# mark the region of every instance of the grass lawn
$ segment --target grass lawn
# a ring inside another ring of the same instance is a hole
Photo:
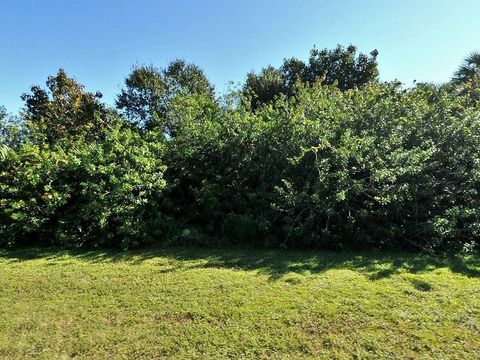
[[[58,251],[42,249],[0,250],[0,358],[16,358],[35,357],[48,359],[67,358],[233,358],[294,358],[389,358],[480,359],[480,258],[442,258],[402,253],[352,253],[166,248],[123,253]]]

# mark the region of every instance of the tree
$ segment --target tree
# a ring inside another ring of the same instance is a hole
[[[309,59],[307,63],[295,58],[284,59],[283,64],[279,69],[269,66],[263,69],[258,75],[252,72],[248,74],[244,89],[244,93],[251,96],[251,103],[253,108],[257,108],[261,104],[270,102],[281,93],[290,96],[295,93],[295,87],[297,83],[312,84],[319,81],[324,85],[330,85],[334,84],[342,91],[361,86],[369,82],[377,80],[378,74],[377,61],[378,51],[374,50],[368,55],[361,53],[357,54],[357,48],[352,45],[345,47],[338,45],[334,50],[325,49],[319,50],[315,48],[311,50]]]
[[[284,85],[289,93],[290,95],[292,92],[292,90],[297,82],[302,82],[304,83],[308,81],[308,74],[309,70],[307,65],[302,61],[296,58],[292,58],[290,59],[285,59],[282,66],[280,70],[282,74]]]
[[[480,77],[480,52],[473,52],[465,58],[463,64],[459,67],[454,76],[453,81],[457,83],[463,83],[467,82],[472,79]]]
[[[5,108],[6,107],[0,106],[0,145],[6,144],[9,132],[9,125],[7,120],[8,118],[8,114]]]
[[[195,65],[188,63],[183,60],[175,60],[162,70],[157,68],[152,65],[145,65],[134,67],[131,73],[125,80],[125,87],[117,97],[116,105],[118,109],[122,111],[129,120],[141,128],[161,128],[165,133],[170,134],[172,129],[168,125],[165,120],[168,109],[168,104],[176,94],[180,93],[189,94],[201,94],[213,98],[214,96],[214,88],[210,83],[202,69]]]
[[[7,146],[13,148],[17,148],[22,144],[25,137],[25,129],[21,120],[19,116],[14,116],[8,113],[5,107],[0,106],[0,146]]]
[[[94,93],[86,92],[83,85],[79,83],[73,78],[68,77],[64,70],[61,68],[55,76],[49,76],[46,83],[48,90],[45,90],[36,85],[31,87],[31,93],[24,93],[21,97],[25,104],[25,115],[27,123],[37,131],[45,136],[48,143],[53,144],[58,140],[65,137],[77,137],[95,138],[98,134],[106,125],[107,121],[106,117],[107,111],[105,106],[100,101],[102,94],[98,92]]]
[[[252,96],[252,107],[255,108],[262,104],[268,103],[281,93],[285,93],[286,89],[281,71],[272,66],[268,66],[261,71],[258,75],[251,71],[247,76],[247,79],[244,88],[244,90],[247,94]]]
[[[460,91],[460,94],[469,96],[472,99],[473,103],[477,103],[480,99],[480,52],[473,52],[466,57],[462,65],[458,69],[455,74],[452,80],[451,85],[453,85],[453,89],[456,89]]]
[[[214,86],[211,84],[201,68],[194,64],[188,63],[181,59],[176,59],[178,60],[172,61],[164,71],[164,76],[169,90],[175,92],[184,91],[190,94],[205,94],[213,97],[214,93]]]
[[[6,136],[7,136],[8,120],[8,114],[6,108],[2,106],[0,106],[0,143],[3,143]]]
[[[125,80],[125,87],[117,97],[116,104],[117,108],[120,109],[129,120],[140,127],[144,127],[150,124],[154,123],[154,119],[162,112],[164,106],[163,102],[167,87],[164,80],[162,72],[151,65],[146,66],[141,66],[133,68],[131,73]]]
[[[378,54],[378,50],[373,50],[369,57],[361,52],[357,57],[357,48],[351,45],[346,48],[339,45],[333,50],[326,49],[320,50],[314,48],[311,50],[309,63],[307,68],[308,74],[307,82],[312,83],[323,77],[322,84],[337,84],[337,87],[343,91],[360,86],[377,79],[378,73],[376,58]]]

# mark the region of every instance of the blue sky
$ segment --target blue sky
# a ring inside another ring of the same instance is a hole
[[[279,65],[283,58],[293,56],[305,59],[314,44],[319,48],[332,48],[338,43],[346,45],[352,43],[365,53],[378,48],[380,73],[383,80],[398,79],[408,85],[414,80],[440,82],[448,80],[462,60],[470,52],[480,48],[480,0],[474,0],[293,0],[289,1],[273,0],[163,0],[118,0],[114,1],[90,0],[74,1],[56,0],[2,0],[0,6],[0,105],[5,105],[9,111],[16,112],[22,104],[19,96],[33,84],[44,84],[47,76],[54,73],[61,67],[74,76],[91,91],[101,90],[107,103],[112,103],[132,65],[142,63],[152,63],[160,67],[165,66],[170,59],[183,58],[201,66],[220,92],[225,91],[227,82],[241,83],[249,70],[257,70],[268,64]]]

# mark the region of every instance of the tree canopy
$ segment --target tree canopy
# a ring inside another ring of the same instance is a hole
[[[334,50],[327,49],[319,50],[315,48],[311,50],[308,62],[304,62],[296,58],[284,59],[282,66],[278,69],[269,66],[261,70],[259,74],[249,73],[244,88],[245,92],[252,97],[252,104],[254,108],[271,101],[281,94],[292,95],[298,83],[311,85],[318,81],[325,85],[334,85],[343,91],[360,86],[378,79],[377,57],[378,51],[374,50],[368,55],[361,53],[357,54],[357,48],[352,45],[345,47],[338,45]]]
[[[120,93],[117,98],[116,105],[130,121],[143,128],[158,128],[168,134],[172,132],[172,124],[168,124],[166,120],[166,116],[170,102],[175,95],[180,93],[187,94],[201,94],[213,98],[214,96],[214,88],[205,75],[202,69],[195,65],[181,60],[174,60],[164,69],[159,69],[151,65],[145,65],[134,67],[132,71],[125,80],[125,87]]]
[[[455,74],[454,79],[453,77],[454,82],[466,82],[475,78],[480,78],[480,52],[473,52],[465,58],[464,62],[458,69]]]
[[[25,102],[25,118],[27,123],[32,126],[41,129],[39,132],[45,136],[47,142],[54,143],[57,139],[68,136],[73,137],[94,137],[100,130],[106,126],[107,120],[107,111],[104,105],[100,101],[102,94],[99,92],[93,93],[85,91],[83,85],[77,82],[74,78],[70,78],[63,69],[60,69],[56,75],[48,77],[46,84],[48,90],[42,89],[39,85],[32,86],[29,93],[24,93],[21,97]]]

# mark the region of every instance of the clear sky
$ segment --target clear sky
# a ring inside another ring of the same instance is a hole
[[[228,82],[243,82],[248,71],[257,70],[268,64],[279,65],[285,57],[307,58],[309,50],[315,45],[319,48],[332,48],[338,43],[345,45],[354,44],[364,53],[378,48],[380,73],[383,80],[398,79],[408,85],[414,80],[440,82],[447,81],[469,51],[480,50],[480,0],[240,0],[110,0],[0,0],[0,105],[5,105],[9,111],[16,112],[22,104],[19,96],[33,84],[44,85],[47,76],[55,73],[61,67],[84,84],[89,91],[101,91],[107,103],[113,104],[114,99],[133,64],[152,63],[162,68],[173,58],[183,58],[201,66],[220,92],[224,91]]]

